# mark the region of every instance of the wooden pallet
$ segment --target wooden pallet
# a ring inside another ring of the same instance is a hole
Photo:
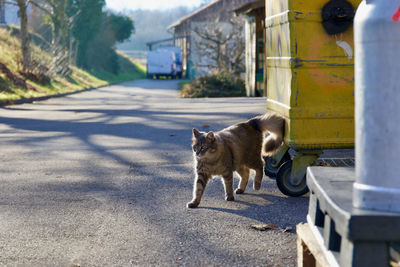
[[[307,185],[310,189],[309,208],[307,219],[307,227],[299,226],[299,266],[326,266],[357,267],[385,267],[394,266],[399,262],[400,240],[400,214],[354,208],[352,200],[352,190],[355,177],[355,168],[340,168],[309,167],[307,174]],[[315,264],[307,258],[309,253],[315,260]]]
[[[323,267],[330,266],[329,262],[323,250],[323,246],[321,246],[317,239],[313,234],[311,229],[308,223],[303,224],[301,223],[296,226],[297,238],[297,259],[298,267]]]

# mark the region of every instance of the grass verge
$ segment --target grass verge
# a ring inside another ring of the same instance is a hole
[[[28,76],[23,74],[21,64],[22,60],[20,40],[16,34],[14,28],[0,28],[0,105],[11,104],[16,100],[33,98],[67,93],[92,88],[96,88],[110,84],[134,80],[140,78],[145,78],[146,72],[144,67],[136,63],[126,56],[122,54],[118,53],[118,58],[120,69],[118,74],[111,73],[103,71],[87,71],[70,65],[72,72],[67,77],[57,76],[48,77],[44,74],[46,69],[50,64],[52,59],[50,55],[41,49],[37,44],[31,43],[31,53],[32,61],[34,66],[33,75]]]

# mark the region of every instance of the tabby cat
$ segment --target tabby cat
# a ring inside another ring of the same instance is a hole
[[[272,155],[281,145],[283,140],[284,122],[284,118],[277,114],[273,113],[269,113],[252,118],[245,122],[239,123],[217,132],[201,132],[197,129],[193,129],[193,142],[192,146],[195,165],[195,176],[193,194],[193,198],[191,202],[187,203],[187,208],[196,208],[199,204],[206,186],[213,176],[222,176],[225,190],[225,199],[228,201],[234,201],[233,186],[233,172],[236,171],[241,177],[239,185],[235,192],[237,194],[243,194],[248,183],[250,168],[256,171],[253,186],[255,190],[260,190],[263,173],[264,162],[261,155]],[[269,134],[264,141],[264,136],[267,131]]]

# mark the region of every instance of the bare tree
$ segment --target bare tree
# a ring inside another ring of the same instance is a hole
[[[233,72],[234,74],[238,74],[244,71],[244,59],[245,43],[243,33],[244,22],[242,18],[234,17],[227,21],[223,22],[218,18],[211,22],[206,22],[194,28],[193,30],[199,38],[195,43],[200,55],[201,55],[203,64],[202,66],[218,72]]]
[[[18,7],[19,9],[18,13],[20,18],[21,41],[22,61],[23,71],[25,72],[29,70],[31,65],[30,43],[28,31],[28,19],[27,12],[28,4],[32,1],[30,0],[6,0],[2,3],[13,5]]]
[[[30,3],[26,0],[17,0],[17,4],[19,8],[19,12],[21,23],[20,21],[21,33],[21,44],[23,59],[23,70],[26,71],[30,69],[31,62],[30,45],[30,41],[28,31],[28,18],[27,13],[28,3]]]
[[[59,74],[63,76],[66,76],[71,73],[71,69],[69,67],[70,60],[69,55],[69,44],[70,26],[72,19],[68,16],[66,12],[67,4],[67,0],[41,0],[41,5],[35,5],[38,7],[48,15],[50,24],[52,29],[52,51],[53,59],[49,69],[50,74]]]
[[[65,76],[71,73],[71,69],[69,67],[70,61],[69,54],[70,56],[69,50],[70,30],[71,24],[75,16],[69,17],[66,12],[67,6],[67,0],[36,0],[31,2],[32,4],[46,15],[47,21],[50,26],[52,30],[52,39],[51,43],[52,53],[53,59],[49,67],[48,75],[59,74]]]
[[[27,12],[29,3],[45,13],[50,18],[52,29],[52,46],[53,60],[49,68],[49,74],[57,73],[58,74],[66,75],[70,73],[69,64],[67,41],[68,37],[68,32],[71,18],[68,17],[65,12],[66,4],[67,0],[3,0],[5,4],[13,5],[18,7],[18,13],[20,20],[20,22],[22,61],[23,71],[28,72],[32,70],[32,64],[30,48],[30,42],[28,28],[28,17]]]

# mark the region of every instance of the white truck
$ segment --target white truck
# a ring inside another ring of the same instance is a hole
[[[165,46],[158,49],[161,50],[165,50],[172,51],[176,54],[175,55],[176,73],[177,77],[182,78],[183,69],[182,62],[182,52],[181,47],[177,46]]]
[[[166,76],[175,79],[177,75],[176,58],[174,51],[161,49],[160,50],[150,51],[147,54],[147,77],[150,78],[156,77],[157,80],[161,76]]]

